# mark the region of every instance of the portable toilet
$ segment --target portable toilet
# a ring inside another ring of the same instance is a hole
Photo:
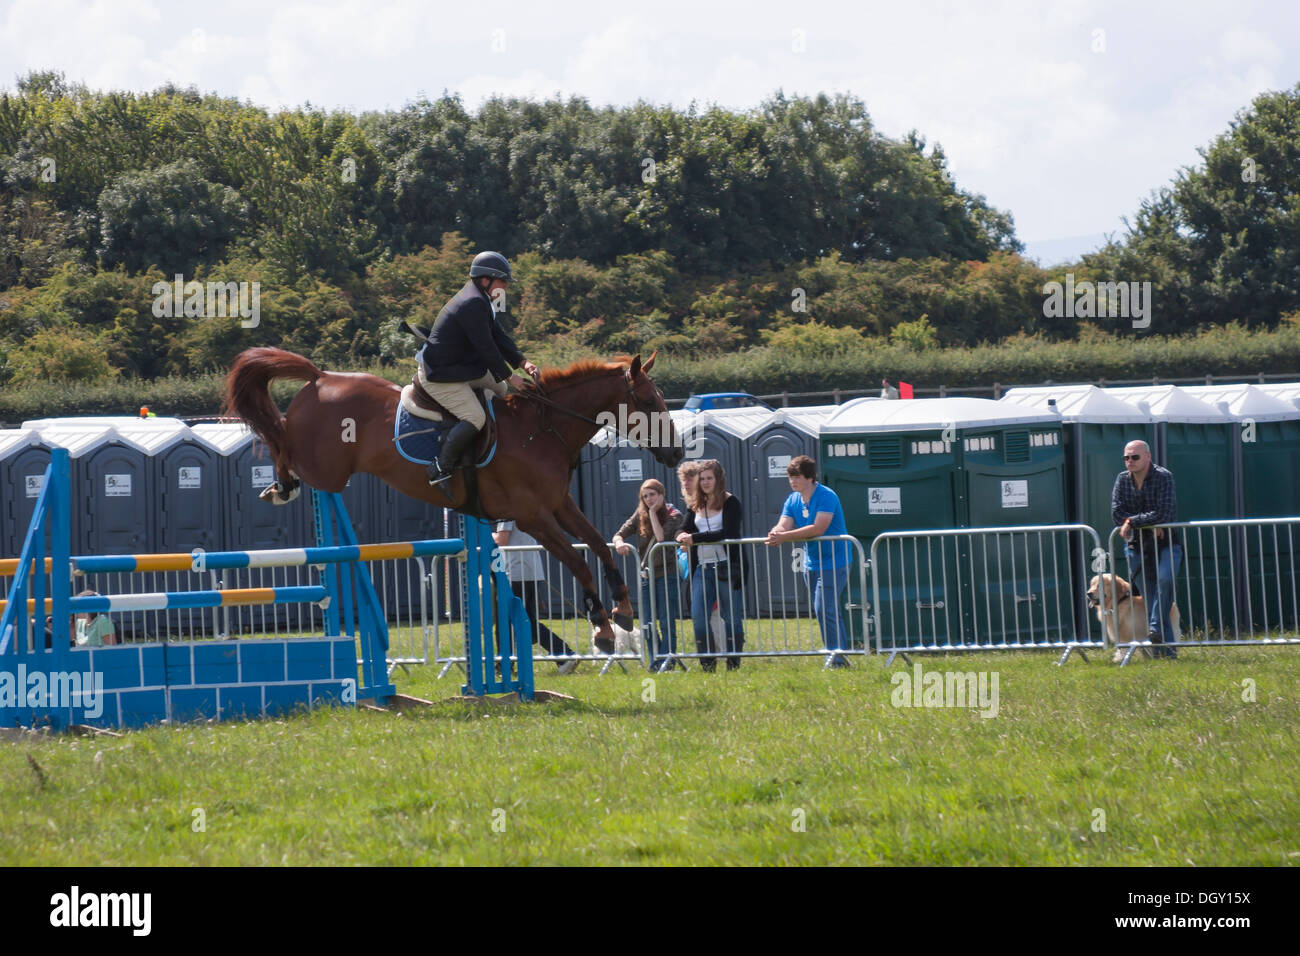
[[[72,553],[86,555],[147,553],[155,532],[157,503],[152,470],[147,449],[134,440],[123,436],[116,427],[90,419],[33,421],[43,438],[53,446],[68,448],[70,459],[70,482],[72,497]]]
[[[195,425],[192,430],[196,436],[216,447],[224,457],[226,513],[224,550],[254,550],[298,547],[315,544],[310,501],[310,489],[304,485],[301,494],[290,504],[275,505],[259,497],[263,490],[276,480],[275,465],[266,448],[245,425],[236,422]]]
[[[1300,382],[1280,383],[1263,383],[1253,386],[1259,391],[1270,396],[1300,407]]]
[[[1292,477],[1300,473],[1300,408],[1251,384],[1184,387],[1184,391],[1227,412],[1236,422],[1233,434],[1236,515],[1243,518],[1300,517],[1300,487]],[[1294,589],[1297,527],[1257,526],[1245,527],[1238,541],[1244,549],[1243,558],[1236,563],[1239,614],[1243,604],[1255,628],[1271,630],[1280,624],[1293,625],[1297,616]]]
[[[1143,402],[1157,421],[1157,444],[1153,459],[1173,473],[1177,489],[1179,521],[1234,518],[1234,494],[1232,470],[1232,435],[1234,424],[1230,415],[1213,405],[1207,404],[1176,385],[1111,388],[1106,390],[1108,394],[1135,405]]]
[[[1094,385],[1016,387],[1008,391],[1002,401],[1059,414],[1062,423],[1067,471],[1067,514],[1070,521],[1085,524],[1096,530],[1103,547],[1114,524],[1111,511],[1111,497],[1116,478],[1124,469],[1122,450],[1129,441],[1142,440],[1155,447],[1155,419],[1148,411],[1108,394]]]
[[[757,407],[716,412],[714,417],[723,418],[741,434],[743,488],[737,491],[742,498],[747,515],[754,515],[748,535],[761,537],[779,521],[783,505],[791,493],[787,472],[790,461],[801,454],[816,459],[818,428],[839,406],[819,406],[770,410]],[[752,550],[755,557],[754,582],[757,592],[757,607],[760,613],[781,612],[809,608],[809,597],[803,584],[803,576],[790,568],[788,550],[765,553],[766,549],[759,547]]]
[[[1157,421],[1157,443],[1153,460],[1170,470],[1175,480],[1178,521],[1232,519],[1236,512],[1234,453],[1233,448],[1235,424],[1230,414],[1193,396],[1175,385],[1108,388],[1108,393],[1131,403],[1145,403]],[[1233,565],[1220,533],[1183,534],[1184,563],[1189,572],[1179,577],[1198,582],[1204,593],[1191,596],[1194,607],[1184,613],[1184,630],[1206,626],[1231,629],[1234,600]]]
[[[146,449],[110,425],[95,423],[91,420],[76,420],[66,423],[55,419],[53,423],[40,422],[39,434],[50,446],[67,448],[70,460],[71,534],[70,548],[72,555],[147,554],[156,529],[157,501],[152,465]],[[115,612],[111,617],[120,640],[135,640],[149,634],[144,611]]]
[[[1010,403],[972,398],[943,398],[893,402],[855,400],[841,407],[821,427],[819,462],[827,484],[840,495],[849,532],[860,538],[866,552],[881,532],[1064,523],[1066,517],[1064,453],[1060,417]],[[889,546],[871,572],[882,577],[882,607],[874,609],[875,621],[896,645],[940,645],[953,641],[994,643],[993,621],[1000,623],[1003,634],[1030,630],[1048,640],[1074,630],[1070,559],[1063,540],[1053,562],[1046,560],[1031,568],[1006,538],[999,548],[987,549],[959,537],[932,542],[904,539]],[[1016,595],[1016,581],[1006,582],[998,567],[1007,568],[1028,582],[1029,595]],[[858,600],[855,581],[850,582],[851,600]]]
[[[222,454],[224,514],[222,550],[253,550],[295,548],[315,544],[310,488],[304,485],[296,499],[285,505],[276,505],[259,498],[260,493],[275,480],[275,466],[266,448],[245,425],[238,423],[213,423],[193,426],[194,434],[217,448]],[[280,604],[230,609],[229,617],[239,632],[258,631],[301,618],[301,606]],[[229,573],[230,586],[249,587],[291,586],[310,582],[301,568],[264,568]]]
[[[21,428],[0,431],[0,532],[0,557],[17,557],[21,550],[40,494],[43,489],[45,472],[49,465],[51,445],[35,429]]]
[[[185,423],[173,418],[130,419],[116,426],[118,432],[145,448],[152,465],[156,502],[155,535],[146,547],[149,552],[180,553],[199,548],[209,551],[220,550],[222,543],[223,489],[221,480],[222,453],[217,447],[194,433]]]
[[[1234,385],[1183,386],[1184,392],[1219,409],[1231,417],[1237,425],[1232,432],[1237,472],[1235,513],[1243,517],[1300,516],[1300,485],[1291,480],[1278,480],[1280,476],[1291,476],[1300,472],[1300,407],[1251,384]]]

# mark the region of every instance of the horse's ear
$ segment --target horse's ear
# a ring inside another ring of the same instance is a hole
[[[641,371],[648,375],[653,366],[657,355],[657,349],[644,364]]]
[[[642,369],[641,360],[639,353],[633,359],[630,368],[630,376],[634,380]]]

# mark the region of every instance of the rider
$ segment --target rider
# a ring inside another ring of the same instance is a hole
[[[526,360],[513,340],[496,321],[494,305],[512,279],[511,265],[501,253],[487,251],[477,254],[470,268],[470,280],[441,310],[418,356],[417,383],[434,399],[459,420],[444,437],[437,462],[429,465],[429,481],[445,492],[457,461],[486,423],[486,417],[473,390],[487,387],[504,397],[507,391],[505,381],[521,389],[528,382],[510,367],[521,368],[535,379],[538,375],[537,366]]]

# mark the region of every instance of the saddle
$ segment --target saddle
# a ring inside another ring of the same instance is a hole
[[[428,394],[418,381],[418,374],[402,391],[394,428],[394,440],[400,455],[418,464],[427,465],[436,460],[444,435],[460,420]],[[489,394],[486,389],[475,389],[475,395],[484,411],[486,424],[468,453],[456,464],[457,468],[487,465],[491,460],[495,450],[497,435],[497,425]]]

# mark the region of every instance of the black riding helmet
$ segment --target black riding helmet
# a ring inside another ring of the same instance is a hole
[[[480,253],[474,258],[469,273],[471,278],[486,276],[513,282],[511,266],[506,258],[498,252],[486,251]]]

